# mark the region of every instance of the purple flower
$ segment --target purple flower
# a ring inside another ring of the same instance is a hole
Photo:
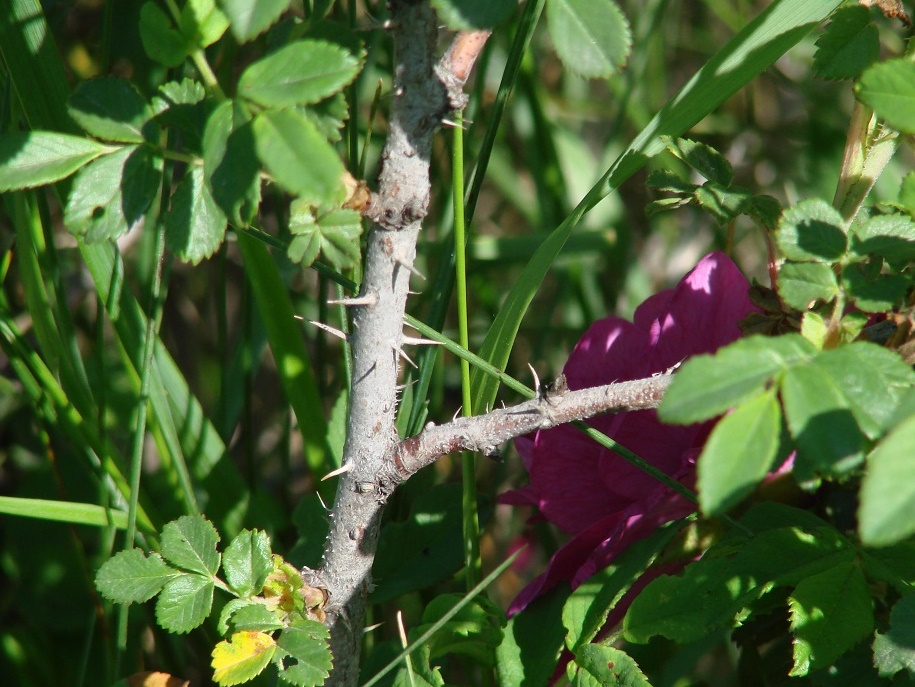
[[[510,606],[509,613],[517,612],[561,581],[568,581],[573,589],[607,565],[630,544],[652,533],[658,526],[691,513],[694,505],[570,426],[560,426],[515,440],[530,477],[530,485],[500,496],[501,503],[536,506],[544,518],[572,536],[553,556],[545,572],[524,589]],[[712,352],[742,336],[737,323],[755,309],[748,297],[748,283],[734,263],[724,253],[717,252],[705,256],[676,288],[656,294],[638,307],[633,322],[611,317],[595,322],[578,342],[564,368],[570,390],[616,382],[644,378],[667,369],[694,355]],[[661,425],[653,409],[592,418],[588,423],[690,488],[695,480],[695,461],[714,423],[710,422],[688,426]]]

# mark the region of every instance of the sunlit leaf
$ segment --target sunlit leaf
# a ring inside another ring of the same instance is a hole
[[[614,0],[549,0],[547,7],[547,18],[551,39],[565,67],[575,73],[588,78],[607,77],[618,71],[625,63],[629,55],[632,39],[628,20]]]
[[[93,139],[52,132],[32,131],[28,132],[11,132],[0,136],[0,191],[29,188],[55,182],[70,175],[88,163],[111,150]]]
[[[271,635],[259,632],[244,631],[234,633],[228,640],[220,642],[213,648],[211,666],[214,670],[213,680],[219,685],[227,687],[249,681],[261,673],[273,657],[276,650],[276,643]]]

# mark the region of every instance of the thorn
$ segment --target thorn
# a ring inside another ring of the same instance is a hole
[[[350,472],[353,468],[353,463],[348,463],[328,473],[323,477],[322,477],[321,481],[325,481],[333,477]]]
[[[414,379],[409,382],[404,384],[395,385],[395,391],[399,393],[405,389],[415,385],[419,380]]]
[[[382,623],[377,623],[369,626],[364,629],[362,633],[366,634],[384,625],[386,623],[380,622]]]
[[[376,305],[378,301],[378,295],[373,291],[362,296],[349,298],[337,299],[331,299],[327,301],[327,305],[342,305],[347,307],[364,305],[368,306],[372,306]]]
[[[396,620],[399,634],[403,649],[406,649],[408,645],[407,638],[403,622],[402,612],[399,609],[396,613]]]
[[[468,129],[468,125],[473,122],[467,121],[460,125],[456,122],[452,120],[446,118],[442,118],[440,123],[444,126],[452,128],[460,128],[465,131]]]
[[[325,324],[315,321],[308,321],[313,325],[341,339],[345,341],[348,339],[347,334],[341,330],[335,328]]]
[[[423,280],[427,280],[426,279],[425,275],[421,272],[413,265],[402,260],[396,258],[396,262],[403,267],[416,276]]]
[[[453,422],[455,422],[458,418],[462,411],[463,407],[464,406],[460,405],[453,416],[452,421]]]
[[[410,295],[419,295],[423,292],[419,292],[413,291],[408,289],[407,294]]]
[[[541,385],[539,378],[533,366],[528,362],[528,366],[533,376],[535,384],[535,392],[538,396],[540,395]]]
[[[394,351],[414,368],[418,369],[418,367],[414,361],[404,352],[402,348],[396,345],[392,344],[392,347]]]
[[[441,342],[429,339],[406,336],[406,334],[403,338],[403,343],[406,345],[442,345]]]
[[[326,504],[321,496],[319,492],[315,492],[318,497],[319,501],[324,509],[325,511],[330,512],[331,510]]]

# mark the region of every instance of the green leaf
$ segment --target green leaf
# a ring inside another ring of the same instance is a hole
[[[613,647],[596,644],[585,644],[575,651],[575,675],[571,683],[575,687],[652,687],[633,658],[621,650]]]
[[[344,93],[340,92],[314,105],[300,108],[301,112],[316,126],[320,134],[331,142],[338,142],[343,138],[340,131],[349,116],[348,104]]]
[[[314,104],[336,93],[353,80],[359,71],[359,62],[348,52],[335,44],[314,40],[300,40],[289,44],[250,65],[241,76],[238,87],[238,95],[266,107],[283,107]]]
[[[513,0],[430,0],[440,19],[451,30],[468,30],[492,28],[507,18],[517,8],[517,2]]]
[[[319,622],[310,620],[300,620],[280,633],[277,643],[279,650],[274,659],[279,671],[281,681],[300,687],[310,687],[314,685],[321,685],[328,676],[332,665],[332,658],[327,642],[329,630]]]
[[[289,231],[294,235],[287,252],[290,260],[294,262],[300,262],[305,266],[310,265],[321,252],[327,262],[339,269],[351,268],[358,262],[361,255],[359,238],[362,231],[361,215],[353,209],[337,209],[319,217],[315,220],[307,203],[298,199],[291,204]]]
[[[448,687],[439,668],[432,666],[429,646],[425,644],[417,649],[398,672],[393,681],[392,687]]]
[[[127,80],[111,77],[90,79],[79,84],[68,101],[68,110],[73,119],[91,135],[107,140],[130,143],[145,143],[144,127],[153,115],[152,109],[136,89]]]
[[[719,50],[657,114],[591,188],[571,213],[542,241],[508,293],[480,348],[480,357],[501,371],[505,369],[522,320],[551,266],[586,213],[617,188],[664,148],[660,136],[678,137],[716,108],[829,16],[842,0],[825,0],[811,4],[808,0],[778,0],[771,3],[725,46]],[[500,381],[474,368],[471,379],[473,407],[493,407]]]
[[[828,79],[850,79],[857,78],[861,72],[879,57],[879,39],[877,27],[871,19],[870,13],[866,7],[855,5],[840,8],[833,15],[832,19],[816,43],[817,49],[814,59],[814,69],[818,77]]]
[[[915,596],[911,594],[902,598],[894,605],[890,615],[889,630],[885,633],[877,633],[873,643],[874,664],[882,677],[889,677],[904,669],[908,671],[910,676],[915,675]]]
[[[875,439],[888,429],[895,413],[905,393],[915,385],[915,372],[894,352],[870,342],[855,342],[849,345],[822,352],[814,359],[814,365],[827,372],[848,402],[858,424],[869,438]]]
[[[205,176],[213,198],[232,223],[241,227],[248,226],[256,213],[260,202],[260,164],[256,155],[253,129],[250,116],[242,105],[234,101],[227,101],[220,104],[207,120],[202,142]]]
[[[0,136],[0,191],[29,188],[55,182],[70,175],[91,161],[110,151],[107,147],[91,139],[59,133],[39,131],[11,132]]]
[[[230,29],[237,40],[241,43],[249,42],[276,22],[289,5],[289,0],[259,0],[255,2],[248,0],[219,0],[219,6],[228,18],[230,22]]]
[[[874,620],[871,596],[867,581],[857,562],[847,561],[800,582],[789,598],[790,628],[794,638],[794,663],[789,676],[803,676],[812,671],[827,668],[873,630]]]
[[[900,214],[890,214],[873,217],[865,222],[855,226],[852,236],[852,246],[856,254],[865,257],[871,255],[877,255],[890,261],[904,263],[915,260],[915,224],[909,216]]]
[[[221,615],[220,624],[226,626],[231,625],[233,631],[256,631],[271,632],[285,627],[285,623],[263,604],[254,600],[234,599],[228,603],[238,602],[231,612]]]
[[[413,504],[409,519],[404,522],[389,522],[383,529],[379,540],[374,570],[378,585],[371,597],[374,602],[381,603],[410,592],[429,587],[447,579],[456,573],[462,562],[461,543],[461,485],[444,484],[432,487],[418,496]]]
[[[152,552],[148,557],[139,549],[135,548],[119,552],[105,562],[98,570],[95,580],[96,587],[103,596],[117,603],[127,604],[147,601],[160,591],[165,584],[182,573],[168,566],[158,554]]]
[[[666,423],[690,424],[715,417],[746,400],[760,394],[772,377],[794,364],[812,356],[816,351],[813,345],[798,335],[791,334],[779,337],[751,336],[721,349],[713,355],[700,355],[688,360],[675,375],[671,386],[666,393],[659,409],[659,418]]]
[[[847,238],[844,228],[845,224],[840,212],[821,199],[811,199],[800,203],[784,211],[776,229],[776,240],[780,249],[789,260],[800,261],[834,262],[843,255],[847,247]]]
[[[908,286],[908,280],[901,275],[881,274],[872,275],[868,273],[868,266],[861,263],[846,265],[842,272],[842,283],[846,290],[848,297],[854,301],[856,306],[863,311],[872,313],[889,311],[901,304],[906,294]]]
[[[855,85],[856,98],[873,109],[875,113],[891,127],[901,132],[910,134],[915,133],[915,64],[906,58],[898,58],[879,63],[867,69]]]
[[[915,417],[910,417],[901,423],[881,441],[868,457],[867,468],[860,490],[860,504],[858,513],[859,531],[862,541],[868,546],[886,546],[899,541],[915,533],[915,518],[911,517],[915,509],[915,480],[911,479],[912,461],[912,448],[915,444]]]
[[[588,78],[608,77],[620,70],[628,58],[632,41],[629,23],[619,6],[612,0],[549,0],[547,8],[547,21],[552,42],[565,67],[576,74]]]
[[[467,603],[438,629],[428,645],[430,650],[429,657],[433,659],[451,654],[460,654],[470,657],[474,662],[491,668],[496,666],[495,650],[501,644],[503,637],[502,627],[506,624],[505,614],[489,600],[481,595]],[[423,624],[411,631],[411,637],[419,637],[455,607],[464,597],[460,594],[441,594],[433,599],[426,607],[423,613]]]
[[[342,185],[343,166],[335,150],[318,132],[314,124],[301,114],[291,110],[268,110],[260,113],[253,123],[257,155],[279,186],[317,205],[331,201]]]
[[[199,48],[204,48],[219,40],[225,32],[229,25],[227,17],[217,8],[214,0],[188,0],[182,9],[180,20],[181,31],[189,42]]]
[[[655,635],[662,635],[681,643],[694,642],[721,628],[733,626],[745,617],[745,608],[776,586],[795,585],[811,575],[833,568],[840,562],[853,560],[857,554],[836,531],[824,523],[820,526],[778,527],[763,531],[750,524],[758,533],[748,540],[737,538],[726,539],[712,547],[702,559],[688,565],[680,575],[674,577],[663,575],[652,581],[633,602],[624,620],[623,631],[627,640],[638,643],[646,642]],[[747,523],[752,511],[741,520]]]
[[[572,651],[594,640],[606,623],[609,614],[635,582],[654,562],[674,536],[681,532],[683,521],[674,521],[659,528],[646,538],[632,544],[608,567],[594,575],[575,589],[564,604],[562,611],[562,622],[566,629],[565,646]]]
[[[149,0],[141,6],[139,27],[141,41],[145,51],[150,58],[168,67],[176,67],[182,63],[194,47],[189,39],[176,29],[168,15],[153,0]]]
[[[830,265],[819,262],[798,262],[786,261],[779,271],[777,289],[779,294],[786,304],[799,310],[806,310],[817,300],[829,302],[835,298],[839,291],[838,282],[834,272]]]
[[[220,642],[213,648],[211,666],[214,670],[213,681],[224,687],[248,682],[261,673],[276,653],[276,641],[266,633],[245,631],[234,633],[229,640]]]
[[[915,171],[909,171],[903,178],[901,185],[899,197],[899,203],[909,215],[915,217]]]
[[[75,177],[64,213],[64,221],[70,232],[91,242],[115,239],[139,221],[155,199],[161,179],[162,161],[144,147],[126,146],[120,150],[93,161],[81,169]]]
[[[700,508],[707,517],[722,515],[749,495],[772,468],[778,450],[781,425],[781,415],[774,391],[768,391],[753,399],[744,402],[717,423],[699,457],[697,469],[697,483]]]
[[[795,472],[801,481],[808,481],[820,476],[841,476],[860,465],[863,461],[866,438],[858,426],[850,409],[850,405],[833,377],[815,364],[791,368],[782,379],[781,392],[787,424],[798,447],[795,463]]]
[[[152,100],[152,107],[155,114],[155,121],[162,127],[171,128],[182,135],[182,144],[191,152],[198,153],[202,151],[202,140],[207,121],[216,105],[213,99],[207,99],[204,87],[199,82],[186,78],[179,82],[173,81],[161,85]]]
[[[220,555],[215,548],[220,538],[214,526],[201,515],[184,516],[166,524],[162,529],[161,550],[164,557],[171,563],[184,569],[206,575],[215,575],[219,568]]]
[[[668,151],[706,179],[727,188],[733,180],[733,168],[727,159],[719,152],[706,144],[683,138],[666,138],[665,143]]]
[[[159,625],[170,632],[180,634],[186,633],[202,624],[208,616],[212,607],[214,583],[211,578],[195,574],[184,574],[167,582],[160,593],[156,605],[156,618]]]
[[[172,197],[172,204],[163,219],[168,247],[181,259],[196,265],[216,252],[224,240],[227,224],[226,217],[217,205],[205,183],[203,167],[195,166],[184,177]]]
[[[504,630],[505,639],[497,649],[498,671],[498,684],[502,687],[547,687],[555,669],[563,644],[564,629],[559,621],[560,612],[569,594],[568,586],[561,585],[533,602],[522,612],[512,617]]]
[[[246,529],[240,532],[226,548],[223,558],[224,573],[229,586],[241,596],[247,597],[260,592],[268,575],[274,569],[271,554],[270,540],[267,534],[261,530],[250,531]]]

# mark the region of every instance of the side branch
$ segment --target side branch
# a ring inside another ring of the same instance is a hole
[[[393,472],[386,477],[396,484],[403,481],[441,456],[460,450],[469,450],[492,456],[496,455],[501,444],[514,438],[536,431],[606,413],[639,410],[657,407],[672,380],[672,374],[662,374],[644,379],[617,383],[573,391],[563,389],[512,407],[494,410],[484,415],[462,418],[441,426],[429,425],[419,434],[403,441],[398,445],[393,458]]]

